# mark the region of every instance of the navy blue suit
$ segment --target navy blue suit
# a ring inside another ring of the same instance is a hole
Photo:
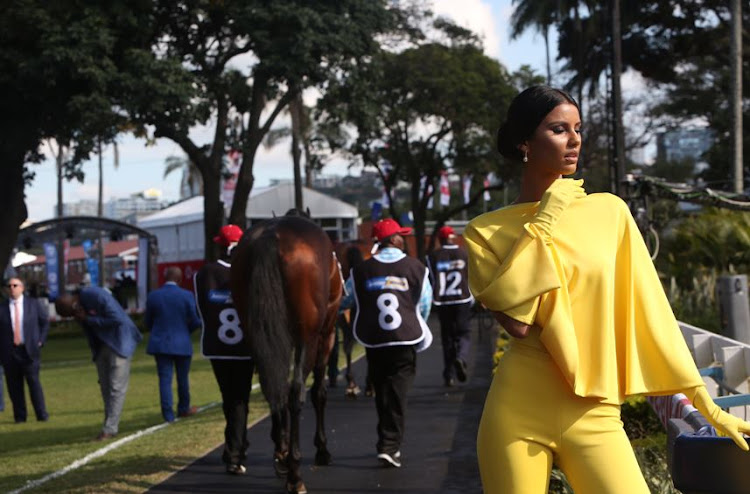
[[[117,434],[130,374],[130,361],[138,343],[143,337],[131,319],[114,297],[108,291],[94,286],[80,289],[77,300],[87,315],[81,323],[88,339],[97,371],[104,406],[105,418],[101,435],[111,436]]]
[[[121,357],[128,358],[134,354],[137,344],[143,337],[132,320],[112,295],[102,288],[92,286],[80,289],[79,301],[87,316],[82,324],[91,348],[94,361],[103,345],[106,345],[115,353]]]
[[[189,378],[188,377],[193,349],[190,333],[202,325],[198,316],[194,297],[192,293],[168,282],[160,288],[150,293],[147,300],[145,315],[145,323],[150,332],[147,353],[155,356],[159,381],[161,408],[164,419],[170,422],[174,420],[172,393],[172,382],[173,368],[176,372],[178,392],[178,414],[185,414],[190,408]]]
[[[49,329],[48,315],[38,300],[27,296],[23,296],[22,328],[23,332],[23,343],[18,346],[14,345],[12,317],[8,300],[0,301],[0,362],[4,367],[9,396],[13,404],[14,418],[16,422],[24,422],[27,416],[23,382],[25,378],[28,385],[30,397],[35,411],[37,420],[46,420],[48,416],[46,409],[43,392],[39,378],[40,360],[40,348],[45,343]]]

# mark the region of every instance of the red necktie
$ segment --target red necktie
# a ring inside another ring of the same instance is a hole
[[[15,299],[14,304],[14,344],[18,346],[21,344],[21,322],[19,301]]]

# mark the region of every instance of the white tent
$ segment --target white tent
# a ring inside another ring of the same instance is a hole
[[[204,255],[203,208],[203,196],[197,196],[178,203],[139,220],[138,226],[154,234],[158,240],[158,263],[202,260]],[[310,210],[311,217],[335,240],[345,241],[357,238],[358,209],[354,206],[311,189],[303,187],[303,203],[305,208]],[[250,225],[256,222],[276,216],[281,216],[294,207],[294,184],[282,184],[277,186],[253,189],[246,210],[246,216]]]

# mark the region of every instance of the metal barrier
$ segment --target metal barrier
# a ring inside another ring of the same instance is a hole
[[[744,494],[750,492],[750,452],[745,452],[738,448],[730,438],[718,437],[706,420],[690,403],[683,394],[669,396],[649,397],[649,401],[667,430],[667,453],[668,463],[674,486],[684,494]],[[705,330],[685,323],[680,323],[681,330],[707,388],[717,405],[735,415],[747,420],[750,407],[750,345]]]

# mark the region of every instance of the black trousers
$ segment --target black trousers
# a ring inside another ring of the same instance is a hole
[[[454,360],[459,359],[466,362],[468,357],[471,341],[471,332],[469,323],[471,315],[471,303],[447,305],[436,306],[437,311],[440,323],[444,365],[443,376],[445,380],[451,379],[455,377]]]
[[[405,428],[405,417],[407,402],[407,394],[413,382],[416,371],[416,352],[414,344],[376,348],[367,348],[368,371],[374,387],[376,407],[378,416],[377,432],[378,436],[377,449],[378,453],[385,453],[392,454],[400,450]]]
[[[240,464],[245,460],[248,447],[247,430],[248,405],[252,383],[254,364],[252,360],[211,359],[211,365],[222,395],[223,403],[222,407],[226,422],[225,431],[225,442],[222,459],[227,464]]]
[[[37,420],[46,420],[48,416],[41,384],[39,377],[40,361],[30,358],[25,346],[12,346],[10,359],[4,367],[9,396],[13,406],[14,418],[16,422],[24,422],[27,418],[27,411],[24,388],[24,379],[28,385],[30,398],[36,415]]]

